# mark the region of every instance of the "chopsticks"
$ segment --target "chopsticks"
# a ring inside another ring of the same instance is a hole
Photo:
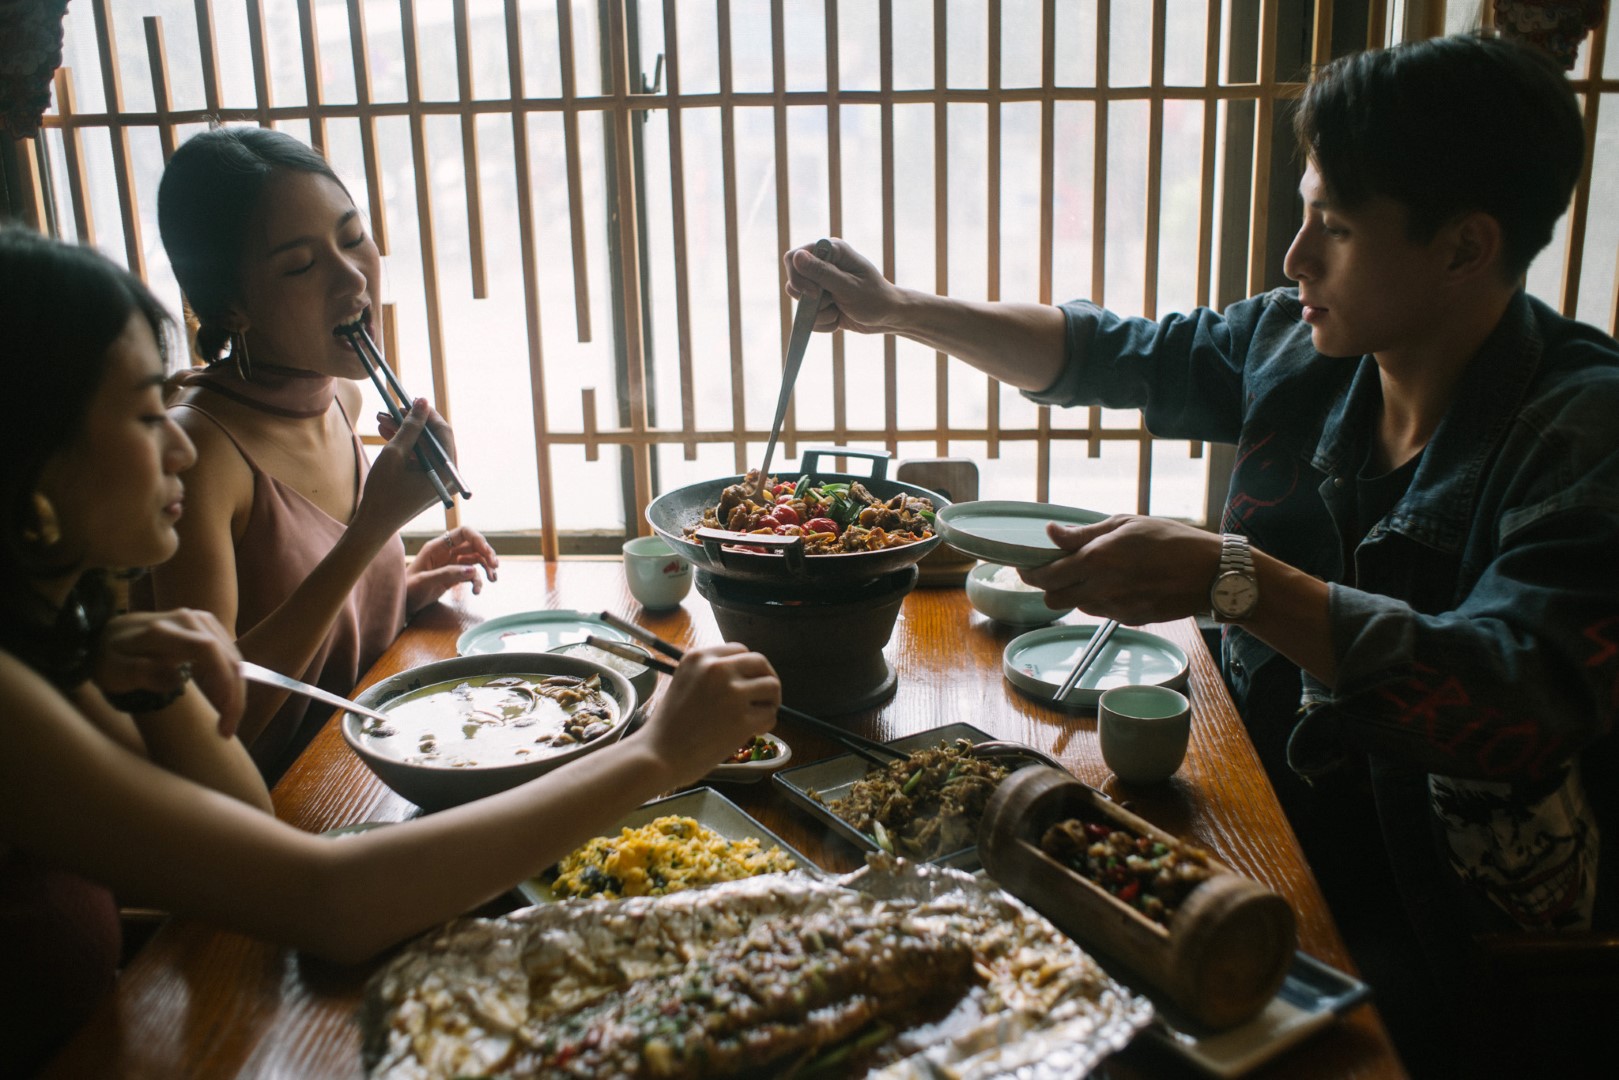
[[[603,610],[598,617],[604,622],[626,633],[677,661],[684,659],[684,651],[677,646],[661,638],[640,626],[609,611]]]
[[[395,422],[401,424],[413,401],[386,362],[361,320],[339,327],[338,331],[348,340],[384,401]],[[415,447],[416,455],[445,508],[454,507],[454,498],[437,472],[441,468],[447,473],[457,493],[466,498],[471,497],[453,461],[430,428],[425,428]]]
[[[880,766],[886,765],[888,761],[909,758],[908,753],[845,730],[807,713],[783,705],[778,707],[778,715],[813,728],[870,763]],[[636,655],[625,648],[625,643],[590,635],[585,639],[588,644],[611,654],[646,664],[655,670],[673,676],[677,666],[657,657]],[[601,616],[604,621],[631,634],[648,645],[678,659],[684,657],[684,651],[647,630],[604,611]]]
[[[1120,625],[1117,619],[1106,620],[1093,636],[1073,669],[1069,674],[1053,698],[1054,703],[1063,703],[1075,688],[1094,662],[1098,659],[1104,647],[1113,633]]]

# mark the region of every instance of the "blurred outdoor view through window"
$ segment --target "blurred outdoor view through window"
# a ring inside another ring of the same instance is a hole
[[[1124,314],[1165,314],[1197,304],[1204,185],[1214,185],[1213,262],[1228,248],[1247,258],[1248,236],[1222,234],[1227,102],[1216,108],[1215,175],[1204,177],[1204,100],[1175,89],[1203,87],[1207,0],[1167,0],[1156,278],[1149,289],[1147,210],[1154,4],[1116,1],[1107,7],[1106,86],[1139,88],[1107,103],[1106,146],[1097,148],[1094,100],[1056,100],[1053,118],[1049,296],[1041,295],[1043,10],[1042,0],[947,0],[943,34],[936,33],[934,0],[892,0],[892,207],[883,204],[883,105],[870,99],[841,104],[837,118],[840,222],[834,222],[826,103],[793,104],[792,94],[825,92],[832,46],[841,94],[882,90],[882,3],[843,0],[830,44],[824,2],[630,3],[640,71],[650,85],[659,54],[677,58],[681,107],[682,158],[672,162],[666,109],[642,113],[643,267],[651,424],[668,435],[654,451],[660,491],[740,471],[733,441],[698,441],[692,461],[678,440],[682,417],[674,222],[683,219],[695,430],[767,432],[776,401],[786,318],[779,281],[782,249],[837,232],[881,265],[889,213],[897,282],[966,298],[1099,299]],[[378,109],[376,128],[387,239],[384,298],[397,306],[397,371],[415,394],[433,392],[422,221],[431,222],[446,383],[438,390],[455,422],[463,473],[478,496],[463,505],[463,520],[491,533],[538,530],[541,512],[518,209],[520,181],[531,189],[547,429],[568,434],[619,428],[610,108],[579,111],[577,204],[571,199],[562,109],[527,110],[528,172],[515,160],[506,7],[500,0],[354,0],[363,15],[372,103],[411,102],[403,10],[415,22],[421,102],[451,104],[421,111],[428,176],[417,180],[410,109]],[[963,456],[979,463],[982,498],[1035,498],[1040,411],[1016,392],[1002,391],[992,426],[988,380],[954,359],[941,369],[932,350],[899,341],[893,410],[899,458]],[[206,101],[194,0],[131,0],[111,6],[123,113],[148,115],[127,127],[140,250],[156,292],[177,313],[182,305],[156,229],[155,203],[162,162],[145,15],[161,16],[171,111],[200,117],[174,127],[178,141],[200,130]],[[267,119],[298,139],[311,140],[309,80],[298,4],[212,0],[219,108],[230,123]],[[1207,461],[1181,442],[1064,440],[1051,445],[1049,499],[1108,512],[1137,510],[1140,447],[1151,445],[1150,513],[1203,520]],[[349,3],[312,2],[327,154],[369,217]],[[626,529],[620,450],[609,445],[592,457],[578,442],[550,447],[554,526],[565,533]],[[1619,229],[1615,107],[1601,113],[1580,318],[1608,327]],[[520,1],[522,96],[563,99],[564,50],[555,2]],[[95,243],[117,260],[125,255],[115,157],[103,132],[86,126],[78,152]],[[883,338],[845,335],[847,429],[882,432],[889,426]],[[1053,85],[1097,86],[1096,0],[1055,4]],[[487,297],[474,299],[455,13],[464,5],[473,102],[476,135]],[[69,9],[65,53],[81,114],[109,111],[92,4]],[[590,0],[566,8],[578,99],[612,94],[603,79],[604,5]],[[797,386],[795,419],[800,430],[834,428],[832,348],[828,335],[814,336]],[[934,90],[940,40],[946,88],[963,92],[943,106],[948,170],[938,202],[935,101],[904,99],[904,92]],[[74,237],[63,129],[46,133],[60,232]],[[990,210],[992,8],[998,12],[999,215]],[[1564,233],[1531,273],[1531,289],[1557,305]],[[772,8],[782,17],[785,140],[777,150]],[[1105,249],[1094,278],[1096,153],[1106,155]],[[249,18],[262,8],[264,86],[257,87]],[[744,417],[733,416],[732,344],[744,363]],[[1052,411],[1052,429],[1084,428],[1088,410]],[[1103,426],[1138,430],[1138,414],[1102,411]],[[734,122],[734,168],[726,171],[725,112]],[[998,231],[999,281],[990,281],[990,238]],[[1214,302],[1234,300],[1209,266]],[[585,266],[575,266],[575,215],[582,231]],[[786,207],[778,206],[778,163],[785,163]],[[1026,435],[1002,438],[990,457],[991,427]],[[595,416],[583,417],[583,392],[593,387]],[[683,182],[683,206],[673,204],[671,174]],[[791,475],[798,462],[778,452],[778,471]],[[1233,0],[1224,0],[1221,26],[1231,32]],[[722,41],[729,43],[730,79],[722,79]],[[878,449],[883,439],[857,438],[849,445]],[[1452,22],[1477,18],[1453,3]],[[1296,196],[1272,216],[1296,215]],[[762,456],[762,436],[741,457]]]

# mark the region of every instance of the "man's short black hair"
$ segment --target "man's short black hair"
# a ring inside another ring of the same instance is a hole
[[[1583,163],[1585,143],[1582,116],[1564,73],[1550,58],[1531,48],[1484,35],[1454,35],[1346,56],[1322,68],[1308,85],[1293,122],[1301,149],[1315,164],[1332,199],[1349,210],[1382,195],[1406,206],[1411,239],[1429,241],[1443,225],[1476,210],[1490,215],[1502,226],[1504,271],[1515,280],[1550,240],[1555,223],[1567,206]]]

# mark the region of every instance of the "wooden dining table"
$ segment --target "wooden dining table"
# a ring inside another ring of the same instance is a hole
[[[1061,710],[1016,690],[1002,675],[1002,651],[1016,632],[973,611],[960,584],[918,588],[906,597],[885,654],[898,677],[894,696],[876,707],[836,719],[853,730],[882,741],[964,721],[1004,739],[1023,741],[1057,758],[1075,777],[1102,790],[1160,828],[1210,849],[1227,865],[1278,892],[1296,912],[1299,950],[1346,972],[1355,971],[1327,906],[1193,619],[1143,627],[1180,645],[1190,659],[1187,691],[1193,703],[1192,735],[1185,763],[1168,783],[1150,788],[1123,788],[1101,760],[1094,712]],[[173,917],[162,924],[122,971],[116,990],[43,1074],[52,1078],[349,1078],[363,1075],[357,1012],[367,980],[386,958],[346,968],[196,921]],[[459,635],[488,618],[535,609],[611,610],[684,647],[722,640],[708,603],[693,592],[672,612],[646,612],[630,597],[618,559],[503,559],[498,579],[476,595],[464,584],[415,618],[366,676],[362,687],[417,665],[455,655]],[[334,716],[272,791],[277,815],[292,826],[316,833],[364,822],[400,822],[418,811],[375,777],[345,743]],[[1358,1007],[1249,1074],[1255,1077],[1395,1077],[1405,1072],[1372,1002]],[[842,873],[862,865],[863,853],[791,804],[773,784],[725,785],[722,792],[825,870]],[[1102,1066],[1109,1077],[1194,1075],[1189,1065],[1140,1041]],[[792,747],[794,765],[841,751],[817,732],[783,721],[776,730]],[[478,914],[517,906],[516,895]],[[1074,612],[1062,622],[1090,621]]]

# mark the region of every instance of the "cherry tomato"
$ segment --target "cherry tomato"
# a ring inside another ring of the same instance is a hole
[[[1135,899],[1139,893],[1141,886],[1139,880],[1131,880],[1120,889],[1117,895],[1122,900],[1127,902]]]
[[[815,517],[804,523],[805,532],[819,532],[824,533],[829,532],[835,535],[840,531],[835,521],[825,517]]]

